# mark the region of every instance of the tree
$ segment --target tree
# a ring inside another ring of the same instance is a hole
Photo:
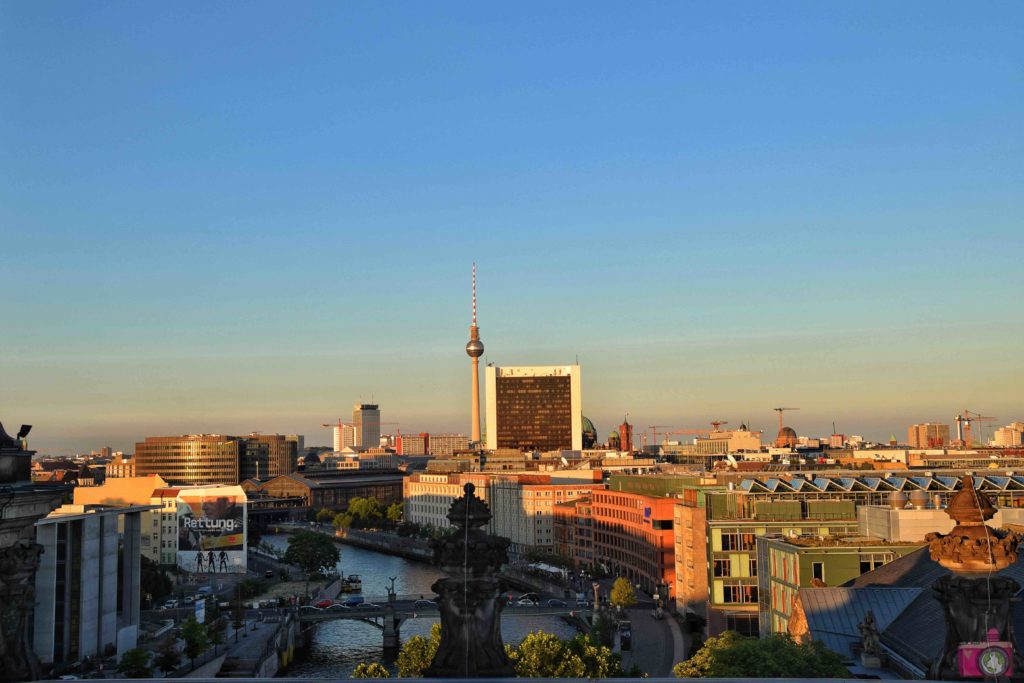
[[[245,622],[246,612],[242,601],[236,589],[236,594],[232,610],[232,623],[235,633],[235,642],[238,643],[239,632],[245,629]]]
[[[327,535],[309,531],[301,531],[288,539],[288,547],[282,561],[301,567],[308,575],[319,573],[326,568],[333,568],[340,559],[340,553],[332,540]]]
[[[176,638],[171,637],[167,637],[161,643],[154,663],[159,670],[165,673],[169,673],[175,671],[180,664],[181,656],[177,648]]]
[[[404,513],[404,504],[400,502],[396,502],[387,507],[386,513],[386,517],[389,522],[397,524],[402,521]]]
[[[672,672],[679,678],[832,678],[849,677],[849,673],[843,665],[840,656],[826,648],[821,642],[814,641],[800,645],[787,635],[773,635],[763,639],[744,636],[734,631],[726,631],[721,636],[709,638],[699,650],[689,659],[676,665]]]
[[[152,605],[160,602],[171,593],[173,586],[171,579],[160,569],[158,564],[142,555],[140,573],[140,590],[143,595],[149,594],[150,600],[148,604]]]
[[[584,666],[578,657],[567,656],[565,645],[562,640],[553,634],[538,631],[529,633],[516,648],[509,645],[506,649],[518,677],[527,678],[584,678]]]
[[[206,627],[198,622],[194,617],[190,617],[183,624],[181,628],[181,636],[185,643],[185,653],[191,661],[193,669],[195,665],[195,659],[209,648],[210,642],[207,632]]]
[[[384,666],[376,662],[366,663],[364,662],[357,665],[349,678],[390,678],[390,673]]]
[[[218,618],[210,624],[207,630],[210,643],[213,645],[215,656],[217,653],[217,647],[225,642],[226,628],[226,621],[222,618]]]
[[[441,633],[440,623],[432,626],[429,639],[422,636],[412,636],[402,647],[397,658],[398,677],[405,678],[422,677],[424,672],[433,660],[440,643]]]
[[[347,513],[339,513],[334,516],[332,523],[336,530],[337,529],[350,528],[353,524],[354,519],[352,515]]]
[[[621,677],[626,675],[621,666],[621,658],[606,647],[595,645],[583,635],[578,635],[567,641],[545,632],[537,631],[527,635],[518,646],[505,648],[519,678],[600,678]]]
[[[150,678],[153,673],[149,664],[150,660],[150,655],[148,651],[140,648],[134,648],[124,652],[121,656],[116,668],[117,672],[122,674],[127,678]]]
[[[616,625],[615,620],[602,611],[597,611],[591,628],[589,638],[594,645],[611,646],[614,642],[614,637],[616,630]]]
[[[333,512],[325,508],[318,511],[315,518],[317,523],[325,523],[332,520],[334,516]]]
[[[627,608],[636,603],[636,598],[633,587],[627,579],[620,577],[615,580],[609,597],[611,604],[618,608]]]
[[[250,523],[247,528],[247,543],[250,548],[256,548],[260,546],[262,535],[262,531],[258,524],[254,524]]]

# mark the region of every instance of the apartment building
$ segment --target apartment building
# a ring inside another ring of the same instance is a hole
[[[452,502],[463,495],[465,484],[472,482],[475,487],[475,495],[486,502],[489,500],[489,477],[485,475],[465,473],[422,473],[409,476],[403,481],[404,519],[412,523],[439,528],[446,528],[450,525],[447,516]]]
[[[491,533],[510,539],[510,554],[523,554],[531,551],[554,552],[554,509],[557,504],[590,495],[603,488],[599,474],[590,473],[590,479],[570,479],[568,483],[557,482],[551,474],[528,474],[494,475],[490,482],[489,502],[493,516],[491,523]]]
[[[777,536],[759,536],[756,541],[759,572],[758,581],[759,593],[762,597],[759,603],[759,628],[761,637],[787,632],[800,587],[838,587],[853,579],[917,550],[924,543],[888,542],[876,538],[859,536],[841,537],[805,537],[789,538]]]

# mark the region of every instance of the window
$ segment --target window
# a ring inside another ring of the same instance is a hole
[[[758,615],[745,615],[739,614],[737,615],[727,615],[727,629],[735,631],[743,635],[757,637],[759,633]]]
[[[824,574],[824,562],[812,562],[812,578],[823,582],[825,581]]]
[[[757,560],[752,557],[749,561],[749,576],[753,577],[757,577]]]
[[[727,604],[745,604],[756,603],[758,599],[758,587],[755,585],[725,585],[723,588],[723,602]]]
[[[724,577],[731,576],[731,561],[728,559],[720,559],[718,560],[714,560],[713,567],[714,576],[719,577]]]

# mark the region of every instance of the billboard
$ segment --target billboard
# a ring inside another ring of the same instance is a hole
[[[185,571],[198,574],[246,573],[246,494],[240,486],[183,489],[176,499],[178,528],[177,565]]]

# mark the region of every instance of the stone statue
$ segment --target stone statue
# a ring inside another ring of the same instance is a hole
[[[880,651],[880,646],[879,635],[873,611],[869,609],[866,613],[863,621],[858,625],[858,629],[861,635],[861,641],[862,653],[870,655],[878,655]]]
[[[0,554],[0,677],[4,680],[35,680],[41,678],[42,673],[30,643],[30,615],[34,607],[34,576],[38,568],[43,546],[28,540],[20,540]]]
[[[434,554],[433,560],[448,576],[435,582],[432,588],[438,596],[441,626],[441,640],[434,658],[424,675],[437,678],[468,677],[514,677],[515,673],[506,653],[501,634],[500,617],[504,604],[501,598],[505,590],[494,576],[507,560],[508,539],[491,536],[482,530],[492,517],[487,505],[474,495],[475,487],[471,482],[464,486],[465,495],[453,502],[447,516],[454,528],[451,534],[431,542]]]

